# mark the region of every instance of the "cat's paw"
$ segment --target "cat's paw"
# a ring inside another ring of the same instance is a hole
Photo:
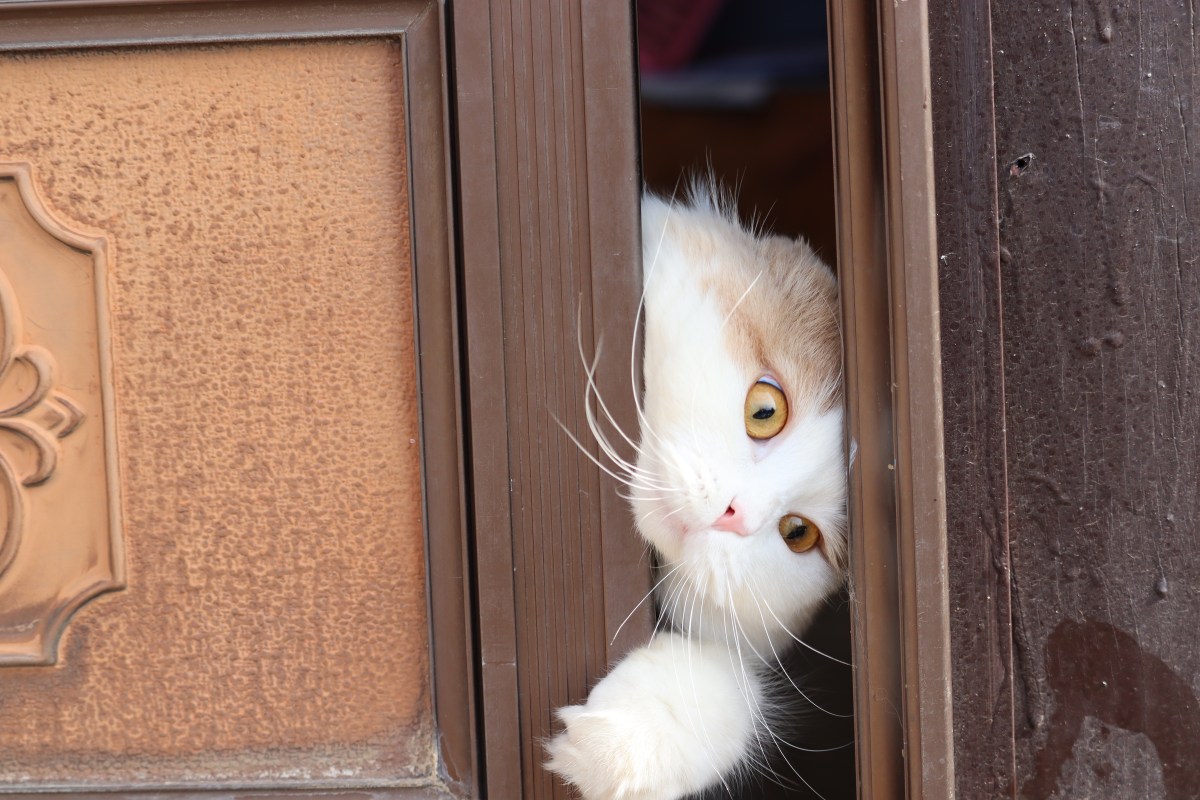
[[[674,633],[658,635],[650,644],[629,654],[593,690],[584,705],[564,707],[557,712],[566,729],[547,744],[548,767],[579,789],[586,800],[673,800],[722,781],[747,755],[754,732],[754,707],[760,693],[750,671],[743,671],[735,654],[718,642],[696,644]]]

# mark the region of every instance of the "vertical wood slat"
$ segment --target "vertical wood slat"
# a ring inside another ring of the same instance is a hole
[[[582,66],[589,79],[583,98],[582,111],[593,123],[586,141],[586,183],[588,195],[589,256],[594,267],[591,279],[593,328],[601,331],[606,356],[597,367],[597,379],[627,432],[636,440],[636,414],[633,410],[633,392],[640,392],[640,369],[635,369],[633,321],[640,296],[640,214],[637,206],[627,205],[628,198],[640,196],[641,175],[638,157],[637,103],[630,108],[629,99],[636,96],[636,75],[630,68],[633,56],[612,55],[611,34],[629,37],[634,27],[633,4],[598,0],[584,0]],[[646,604],[620,629],[631,608],[647,591],[645,555],[625,502],[607,490],[599,500],[605,538],[602,556],[607,585],[613,587],[605,593],[604,618],[607,657],[609,664],[645,639],[651,614]],[[631,292],[628,271],[615,266],[634,264],[635,290]],[[632,165],[633,169],[612,170],[614,157],[618,165]],[[622,120],[621,124],[607,125],[604,120]],[[639,544],[629,546],[631,537]]]
[[[596,469],[559,428],[556,419],[582,441],[588,442],[582,399],[586,376],[576,348],[579,339],[588,355],[603,340],[598,381],[625,430],[636,432],[627,363],[638,284],[638,203],[631,8],[605,3],[496,0],[483,9],[455,9],[454,39],[468,392],[481,655],[482,705],[488,795],[495,797],[564,797],[567,793],[542,768],[541,742],[554,731],[553,709],[581,699],[619,653],[649,632],[647,608],[627,624],[621,642],[609,644],[616,627],[649,586],[648,571],[627,509],[615,495],[615,484]]]
[[[996,174],[990,3],[964,3],[953,0],[930,0],[933,86],[934,149],[938,192],[939,279],[942,316],[945,434],[950,595],[953,614],[952,639],[956,790],[960,798],[1001,796],[1013,782],[1013,662],[1009,575],[1010,563],[1004,412],[1004,360]]]
[[[468,474],[472,477],[471,500],[481,692],[479,715],[484,748],[484,783],[488,796],[521,797],[521,741],[511,734],[519,725],[512,537],[508,464],[507,394],[505,388],[503,320],[501,305],[493,300],[500,297],[498,157],[494,116],[499,113],[493,91],[491,18],[485,13],[453,13],[451,27],[458,127],[454,134],[458,170],[459,250],[461,260],[466,404],[468,435]],[[474,187],[468,191],[466,175]]]
[[[946,523],[939,316],[933,160],[927,3],[923,0],[879,3],[885,155],[885,218],[888,229],[891,316],[893,408],[904,697],[905,749],[909,797],[939,798],[952,796],[954,767],[950,683],[949,611],[947,590]]]

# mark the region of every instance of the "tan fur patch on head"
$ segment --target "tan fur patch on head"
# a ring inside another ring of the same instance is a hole
[[[776,236],[753,241],[743,231],[742,235],[755,245],[747,253],[729,254],[731,263],[723,263],[706,275],[711,292],[728,316],[727,339],[736,357],[777,376],[800,413],[824,413],[841,402],[841,343],[836,281],[833,275],[805,242]]]
[[[688,190],[688,201],[663,219],[666,229],[662,235],[677,244],[682,258],[693,267],[702,293],[714,299],[725,317],[724,333],[732,355],[742,364],[776,376],[788,394],[789,402],[799,414],[825,413],[841,403],[842,360],[840,318],[836,277],[805,242],[749,230],[738,219],[734,199],[711,179],[702,177],[695,178]]]

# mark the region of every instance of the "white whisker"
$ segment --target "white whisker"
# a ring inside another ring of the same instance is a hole
[[[681,561],[668,572],[656,581],[654,585],[633,608],[619,625],[610,642],[610,646],[615,642],[624,626],[643,603],[652,596],[661,584],[683,565]]]
[[[696,708],[700,708],[701,704],[695,682],[691,648],[692,636],[692,619],[700,599],[700,589],[697,584],[694,590],[691,609],[688,613],[687,631],[688,635],[688,670],[692,677],[692,693]],[[708,746],[710,756],[716,752],[705,723],[703,714],[698,714],[700,721],[701,732]],[[725,781],[723,775],[718,776],[727,793],[732,794],[728,785]],[[697,636],[695,639],[698,643],[703,641]],[[697,649],[701,649],[698,644]]]
[[[761,269],[739,298],[733,305],[725,317],[721,324],[721,330],[727,324],[740,304],[744,301],[764,273]]]
[[[737,635],[735,630],[731,638],[729,623],[732,614],[730,608],[724,608],[722,616],[726,642],[733,640],[738,650],[738,658],[740,662],[740,646],[737,642]],[[763,764],[769,762],[764,748],[758,725],[753,725],[753,731]],[[742,690],[743,697],[752,719],[757,719],[750,705],[750,698],[746,695],[750,687],[746,684]],[[733,651],[729,651],[730,657],[730,666],[736,669],[739,665],[734,663],[733,656]]]
[[[826,800],[800,773],[787,758],[780,745],[783,740],[774,734],[760,708],[758,716],[765,730],[772,740],[785,763],[791,770],[804,784],[811,791],[822,800]],[[738,646],[738,656],[742,666],[742,672],[745,677],[745,668],[740,646],[740,638],[735,630],[735,642]],[[731,609],[734,607],[732,593],[727,586],[727,594]],[[740,622],[735,615],[731,613],[732,619],[739,628]],[[747,645],[751,644],[747,636]],[[754,704],[757,708],[757,699]]]
[[[763,604],[771,615],[788,636],[812,652],[822,656],[830,660],[848,667],[853,667],[853,664],[837,658],[821,651],[808,644],[791,632],[787,625],[784,624],[775,613],[766,599],[765,594],[761,598]],[[750,575],[750,580],[754,581],[753,575]]]
[[[645,408],[638,393],[638,384],[636,372],[636,358],[638,333],[642,328],[642,320],[645,309],[646,292],[654,274],[665,238],[670,216],[675,204],[675,198],[673,195],[668,205],[666,218],[655,249],[648,272],[643,278],[643,285],[635,315],[633,335],[631,339],[630,358],[630,387],[641,430],[654,438],[660,438],[649,424],[645,412]]]
[[[662,607],[658,619],[656,619],[652,633],[652,637],[658,634],[660,627],[665,620],[668,621],[674,618],[676,608],[679,600],[686,585],[686,580],[682,584],[678,580],[673,582],[667,592],[667,596],[662,602]]]
[[[804,692],[792,679],[785,668],[779,655],[775,648],[771,637],[768,633],[767,641],[780,671],[800,696],[817,709],[830,716],[841,718],[850,718],[853,714],[842,714],[830,711],[817,703]],[[747,587],[752,600],[758,608],[759,615],[765,631],[768,628],[765,618],[762,614],[762,609],[753,587]],[[765,659],[755,651],[755,655],[766,663]]]
[[[639,527],[644,521],[664,507],[669,505],[666,498],[662,498],[662,502],[652,508],[640,517],[637,522]],[[684,510],[684,505],[679,505],[674,507],[672,511],[661,518],[660,522]]]
[[[665,487],[645,485],[631,476],[624,476],[616,473],[594,456],[584,446],[556,416],[551,413],[551,416],[563,431],[566,436],[573,442],[582,454],[586,457],[598,468],[618,482],[632,488],[657,489]]]
[[[605,402],[595,379],[596,370],[602,351],[602,345],[598,342],[593,359],[589,364],[584,353],[581,339],[577,337],[579,354],[587,378],[585,392],[585,411],[588,417],[589,426],[594,433],[600,433],[599,421],[592,410],[590,399],[594,394],[597,403],[608,422],[627,443],[638,453],[642,452],[637,443],[621,428]]]

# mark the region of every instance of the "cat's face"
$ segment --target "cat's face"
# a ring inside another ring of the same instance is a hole
[[[841,362],[836,286],[833,276],[805,244],[776,237],[753,237],[727,216],[701,204],[692,208],[648,198],[643,204],[645,299],[645,391],[639,455],[632,494],[639,529],[661,554],[665,571],[674,570],[659,597],[677,625],[705,637],[729,639],[719,628],[737,626],[753,641],[803,626],[841,582],[845,563],[846,491],[840,382]]]

